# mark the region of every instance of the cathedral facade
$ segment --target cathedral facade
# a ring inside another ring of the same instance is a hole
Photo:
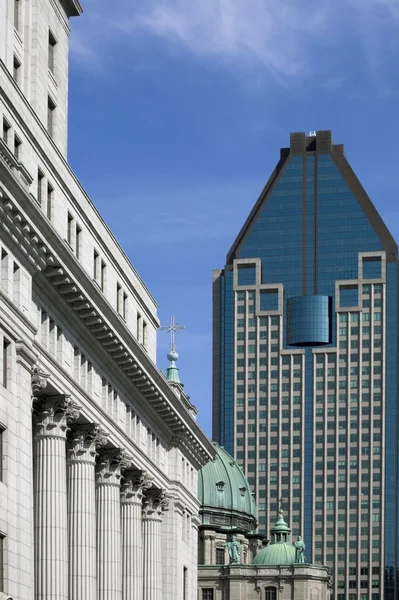
[[[171,383],[155,365],[158,320],[155,301],[102,219],[66,161],[67,133],[68,50],[70,19],[82,13],[78,0],[0,0],[0,413],[0,598],[31,600],[192,600],[197,597],[197,545],[198,525],[197,472],[214,454],[214,449],[195,421],[196,410],[178,384]]]

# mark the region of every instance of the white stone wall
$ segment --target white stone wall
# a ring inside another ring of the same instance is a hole
[[[0,58],[12,75],[14,68],[14,56],[20,65],[18,72],[18,86],[31,105],[43,125],[47,128],[47,118],[48,96],[50,96],[56,106],[55,119],[54,140],[62,154],[66,156],[67,144],[68,69],[69,26],[67,17],[59,1],[53,0],[45,2],[41,0],[17,0],[19,18],[16,26],[14,16],[14,0],[2,0],[0,4]],[[54,72],[49,71],[48,52],[49,30],[56,41],[54,49]]]
[[[155,363],[156,357],[156,334],[159,324],[156,312],[157,306],[149,291],[112,234],[66,162],[62,146],[57,139],[53,140],[48,136],[44,122],[33,101],[15,82],[12,76],[12,52],[9,47],[10,30],[14,35],[10,13],[12,2],[7,0],[6,11],[3,0],[0,9],[8,16],[5,22],[0,19],[1,46],[5,55],[11,56],[5,64],[0,64],[0,137],[3,137],[3,126],[5,122],[10,126],[7,136],[8,140],[6,146],[12,155],[15,151],[15,135],[21,143],[18,160],[33,181],[27,186],[32,201],[36,199],[42,212],[50,222],[58,239],[77,258],[90,279],[95,280],[94,253],[98,254],[98,270],[101,271],[101,263],[105,264],[103,294],[110,306],[117,312],[117,286],[121,286],[122,294],[126,294],[125,315],[121,315],[123,308],[119,306],[119,316]],[[31,5],[25,0],[18,0],[24,5],[29,6],[29,11],[33,11],[36,4],[44,13],[41,23],[52,22],[59,17],[60,11],[55,11],[51,2],[35,2]],[[66,106],[64,112],[55,118],[61,129],[67,113]],[[70,244],[68,240],[68,219],[72,219]],[[33,35],[34,27],[25,27],[27,36]],[[30,80],[32,86],[35,79],[32,73]],[[80,232],[76,240],[77,227]],[[100,282],[99,271],[96,278]]]

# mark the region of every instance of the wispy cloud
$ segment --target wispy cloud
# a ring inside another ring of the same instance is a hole
[[[335,83],[343,76],[340,70],[343,60],[352,59],[353,45],[357,46],[358,53],[371,69],[376,68],[383,58],[385,46],[381,43],[387,30],[399,33],[399,0],[307,0],[303,3],[296,0],[185,0],[147,0],[143,3],[132,3],[128,0],[114,0],[111,16],[107,0],[86,0],[87,23],[90,29],[89,42],[91,46],[86,53],[80,37],[72,49],[82,62],[85,57],[91,59],[93,47],[99,52],[112,51],[111,37],[133,44],[142,43],[143,36],[163,42],[171,51],[176,49],[194,57],[209,59],[225,65],[230,69],[239,72],[249,67],[261,68],[282,83],[293,78],[323,73]],[[140,60],[137,53],[132,52],[133,60]],[[332,64],[338,65],[335,72],[326,73],[333,70]],[[333,56],[333,48],[341,59]]]

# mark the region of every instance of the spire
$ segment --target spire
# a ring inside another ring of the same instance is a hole
[[[167,380],[173,385],[177,385],[183,389],[183,385],[180,379],[179,374],[179,370],[176,363],[179,357],[178,353],[176,352],[175,335],[176,331],[184,329],[186,327],[180,325],[175,321],[175,317],[171,316],[171,322],[166,326],[161,326],[160,329],[167,331],[170,335],[170,349],[167,357],[170,362],[169,366],[167,369]]]
[[[167,380],[172,384],[176,384],[183,387],[182,383],[179,376],[179,369],[176,365],[176,362],[179,357],[178,353],[175,351],[170,351],[167,356],[168,360],[170,361],[170,365],[167,369]]]
[[[271,538],[271,543],[282,542],[288,542],[290,535],[291,531],[289,527],[285,521],[283,515],[282,505],[284,500],[280,497],[279,503],[279,507],[278,516],[277,520],[274,525],[270,530]]]

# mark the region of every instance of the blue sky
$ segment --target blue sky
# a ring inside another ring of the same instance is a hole
[[[345,143],[346,155],[395,238],[399,241],[398,163],[399,149],[399,0],[177,0],[112,0],[82,0],[84,15],[71,21],[71,60],[69,158],[72,167],[157,300],[161,322],[165,325],[172,314],[187,328],[178,337],[180,373],[188,393],[200,411],[199,421],[207,433],[211,434],[211,375],[212,335],[211,291],[212,269],[224,267],[225,256],[279,158],[279,148],[289,145],[289,132],[332,128],[335,143]],[[158,366],[166,369],[167,335],[160,332]]]

